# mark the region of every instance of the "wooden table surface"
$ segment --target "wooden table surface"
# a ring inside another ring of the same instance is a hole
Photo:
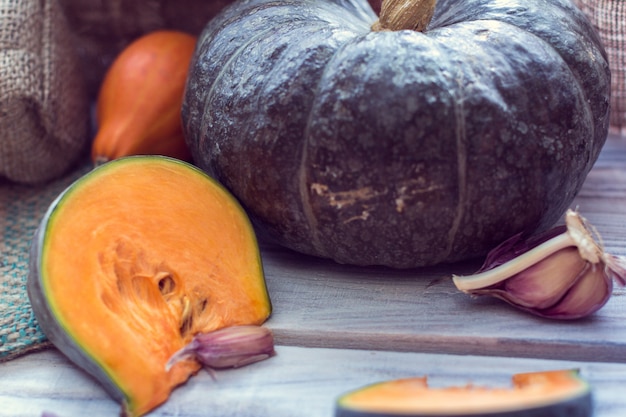
[[[548,369],[577,368],[592,385],[596,417],[624,417],[626,410],[626,289],[617,286],[609,303],[592,317],[580,321],[560,322],[538,318],[516,310],[495,299],[472,298],[456,290],[450,280],[451,273],[471,273],[481,262],[473,262],[406,271],[377,268],[350,267],[293,253],[267,243],[262,243],[263,259],[274,312],[267,324],[275,334],[277,357],[242,368],[217,372],[215,379],[203,371],[174,392],[170,400],[149,416],[332,417],[335,398],[343,392],[377,381],[403,377],[427,375],[432,386],[476,384],[507,387],[512,374]],[[0,364],[0,416],[40,416],[44,410],[60,416],[116,416],[120,409],[93,380],[69,362],[53,348]],[[574,204],[601,233],[607,252],[626,256],[626,137],[612,135]]]

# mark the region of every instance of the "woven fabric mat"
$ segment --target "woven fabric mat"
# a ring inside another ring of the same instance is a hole
[[[49,346],[49,343],[39,327],[29,302],[26,290],[30,244],[36,228],[52,201],[70,184],[91,168],[86,162],[63,177],[43,186],[33,186],[17,185],[6,182],[0,182],[0,362],[7,361],[23,354]]]

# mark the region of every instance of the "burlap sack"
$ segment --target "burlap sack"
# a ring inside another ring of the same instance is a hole
[[[144,1],[130,0],[59,0],[64,10],[74,37],[76,48],[84,66],[89,95],[95,96],[104,73],[117,54],[131,41],[141,35],[153,30],[165,28],[180,30],[193,34],[198,34],[213,16],[233,0],[148,0]]]
[[[88,143],[89,111],[82,77],[65,19],[57,0],[0,0],[0,181],[4,178],[15,182],[32,184],[48,181],[61,175],[74,165]]]
[[[611,100],[612,110],[610,122],[613,130],[626,134],[626,0],[575,0],[576,4],[588,17],[596,28],[605,46],[608,56],[612,74],[612,96]]]

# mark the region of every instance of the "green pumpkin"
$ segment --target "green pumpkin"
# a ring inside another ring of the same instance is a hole
[[[421,31],[391,28],[371,29],[377,18],[366,0],[247,0],[233,2],[208,24],[201,35],[189,75],[182,112],[185,134],[196,163],[226,186],[241,201],[259,227],[282,244],[297,251],[355,265],[384,265],[403,268],[457,261],[484,255],[495,245],[519,232],[531,233],[551,227],[569,207],[602,148],[608,129],[610,74],[605,52],[591,24],[568,0],[438,0],[432,16],[409,16],[424,26]]]

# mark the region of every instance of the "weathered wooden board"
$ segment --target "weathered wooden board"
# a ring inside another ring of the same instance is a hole
[[[626,365],[475,356],[452,356],[446,355],[289,347],[277,346],[278,355],[268,360],[238,369],[217,372],[215,381],[204,370],[175,391],[170,400],[148,416],[203,417],[207,416],[234,417],[332,417],[334,402],[338,395],[366,384],[395,378],[428,375],[431,386],[464,385],[468,383],[488,386],[509,387],[511,374],[540,370],[578,368],[594,389],[595,417],[623,417],[623,411],[626,407],[626,398],[623,394],[626,381]],[[120,409],[93,380],[76,368],[55,351],[51,350],[31,355],[0,365],[0,417],[39,417],[43,411],[53,412],[59,417],[86,416],[93,417],[116,416]]]
[[[485,355],[498,355],[622,362],[626,361],[626,312],[623,289],[615,289],[613,299],[592,318],[573,322],[558,322],[531,316],[494,299],[472,298],[457,291],[449,280],[431,283],[444,273],[438,269],[409,274],[382,270],[356,271],[352,269],[328,265],[319,269],[319,261],[303,259],[296,261],[273,258],[267,265],[269,286],[275,308],[273,316],[268,323],[280,343],[288,345]]]

